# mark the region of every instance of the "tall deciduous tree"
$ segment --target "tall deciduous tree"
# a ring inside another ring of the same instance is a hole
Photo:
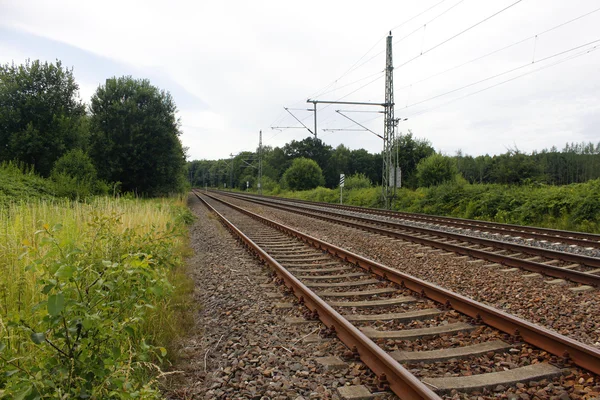
[[[61,62],[51,63],[37,61],[28,61],[22,65],[0,65],[0,161],[15,160],[34,166],[35,170],[42,175],[48,176],[55,161],[69,150],[83,146],[86,139],[85,107],[78,96],[79,88],[73,76],[72,70],[63,68]]]
[[[293,160],[292,165],[287,169],[283,175],[282,180],[285,186],[292,190],[305,190],[312,189],[325,184],[325,181],[322,170],[317,163],[317,162],[311,159],[301,157]]]
[[[399,162],[402,172],[402,182],[403,186],[412,187],[417,187],[416,167],[421,160],[427,158],[435,152],[429,141],[424,139],[414,138],[412,133],[409,129],[408,134],[402,135],[401,133],[396,139],[392,151],[397,152],[399,157]]]
[[[105,85],[98,88],[91,101],[91,125],[90,154],[94,160],[100,177],[109,181],[120,181],[124,191],[134,191],[140,194],[157,195],[183,190],[185,180],[184,174],[185,156],[179,137],[179,125],[176,115],[176,106],[170,94],[150,84],[149,80],[138,80],[127,76],[118,78],[107,79]]]

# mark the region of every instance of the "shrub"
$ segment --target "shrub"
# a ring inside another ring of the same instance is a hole
[[[284,173],[282,177],[282,186],[283,186],[291,190],[306,190],[315,188],[319,186],[323,186],[325,182],[322,171],[318,164],[313,160],[301,157],[293,160],[292,164]]]
[[[420,187],[426,187],[438,185],[453,180],[458,173],[455,162],[452,158],[439,154],[434,154],[421,160],[417,165],[416,169],[417,173],[416,173],[418,181]]]
[[[346,177],[344,189],[349,191],[356,189],[364,189],[369,188],[373,185],[371,181],[365,174],[359,173]]]

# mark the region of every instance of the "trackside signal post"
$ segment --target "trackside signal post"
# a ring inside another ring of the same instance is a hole
[[[340,204],[343,204],[343,188],[345,184],[345,174],[340,174],[340,184],[339,182],[340,190]]]

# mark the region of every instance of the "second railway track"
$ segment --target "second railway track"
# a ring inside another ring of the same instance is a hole
[[[225,195],[315,218],[322,219],[330,222],[365,230],[385,236],[398,238],[427,246],[477,258],[512,268],[518,268],[560,279],[565,279],[586,285],[600,287],[600,258],[501,241],[447,232],[434,229],[410,226],[391,221],[384,221],[357,215],[348,215],[339,213],[335,211],[317,210],[296,204],[285,205],[266,201],[252,197],[227,194]],[[582,291],[589,287],[582,287]]]
[[[411,221],[439,226],[453,227],[466,233],[481,232],[487,232],[504,236],[522,238],[540,241],[550,247],[554,245],[566,245],[575,246],[581,249],[600,249],[600,235],[589,233],[509,224],[477,220],[447,217],[387,210],[380,209],[300,200],[277,197],[261,196],[250,194],[244,194],[246,196],[292,204],[301,204],[340,210],[356,213],[382,217],[403,221]]]
[[[565,388],[565,380],[576,378],[593,386],[579,385],[587,393],[593,393],[597,377],[573,365],[578,365],[597,374],[600,370],[600,351],[474,301],[398,272],[369,260],[250,213],[233,205],[205,198],[206,202],[228,214],[233,213],[240,229],[224,219],[229,229],[237,233],[245,245],[276,270],[280,280],[333,332],[380,377],[380,381],[403,398],[436,398],[434,391],[442,395],[473,392],[481,395],[493,390],[497,396],[506,391],[508,397],[521,386],[544,381],[552,382],[552,388]],[[400,367],[400,361],[411,370]]]

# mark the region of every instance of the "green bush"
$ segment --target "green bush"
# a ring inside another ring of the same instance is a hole
[[[417,164],[416,171],[417,180],[420,187],[428,187],[442,184],[453,180],[458,173],[457,168],[455,164],[455,160],[450,157],[445,156],[441,154],[434,154],[423,159]]]
[[[40,199],[49,200],[54,198],[54,192],[55,188],[53,182],[36,175],[33,171],[33,169],[22,164],[12,162],[0,163],[0,207],[5,206],[9,203],[15,201],[25,201],[35,199]]]
[[[347,191],[358,189],[364,189],[372,187],[372,183],[370,179],[366,175],[361,173],[356,174],[352,175],[345,178],[345,183],[344,190],[349,190]]]
[[[473,219],[479,219],[514,224],[539,226],[560,229],[600,232],[600,179],[581,184],[573,184],[565,186],[553,186],[534,184],[517,186],[513,185],[485,184],[469,184],[458,178],[458,180],[427,188],[420,188],[416,190],[400,189],[398,198],[393,207],[398,210]]]
[[[367,207],[379,207],[381,203],[382,190],[380,186],[376,187],[356,188],[348,191],[344,191],[344,204],[348,204],[353,205]]]
[[[573,184],[566,186],[550,186],[533,183],[528,185],[470,184],[459,175],[452,180],[439,185],[413,190],[405,188],[399,189],[392,206],[395,210],[472,219],[476,219],[523,225],[530,225],[560,229],[600,233],[600,179],[581,184]],[[375,187],[344,189],[344,204],[371,207],[381,207],[381,186]],[[311,201],[339,203],[339,189],[328,189],[320,187],[312,190],[277,193],[281,196]]]
[[[84,199],[97,194],[107,194],[109,190],[109,186],[105,182],[98,180],[96,170],[89,156],[80,149],[75,149],[68,152],[56,161],[51,172],[51,178],[55,184],[55,194],[60,197],[66,197],[72,199]]]
[[[300,157],[293,160],[292,164],[283,174],[281,182],[282,186],[291,190],[305,190],[312,189],[325,184],[325,180],[321,168],[314,160]]]

